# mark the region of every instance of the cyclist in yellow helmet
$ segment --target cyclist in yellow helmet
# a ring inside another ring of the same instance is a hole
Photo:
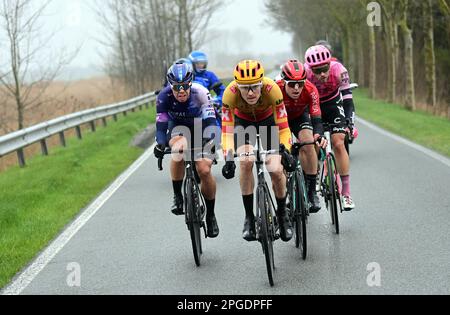
[[[225,156],[227,160],[222,172],[225,179],[232,179],[235,175],[234,152],[243,153],[253,152],[256,141],[256,133],[260,134],[262,141],[265,150],[278,150],[281,144],[289,151],[291,147],[291,132],[289,128],[287,112],[283,102],[283,95],[277,84],[272,80],[264,76],[264,69],[260,62],[253,60],[244,60],[237,65],[234,72],[234,80],[227,88],[223,95],[222,138],[222,144]],[[288,152],[281,150],[281,155],[271,155],[267,157],[266,164],[270,174],[277,203],[277,214],[280,224],[280,236],[285,243],[293,237],[293,228],[286,210],[286,177],[282,166],[291,171],[295,167],[292,156]],[[253,174],[254,158],[245,158],[240,161],[241,172],[240,177],[240,182],[246,216],[244,225],[243,238],[248,241],[256,240],[254,206],[254,189],[255,183]]]

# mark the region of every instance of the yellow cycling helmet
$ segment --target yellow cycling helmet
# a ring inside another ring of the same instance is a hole
[[[239,63],[236,67],[234,73],[234,78],[237,84],[254,84],[260,82],[263,78],[265,73],[263,67],[259,61],[251,60],[244,60]]]

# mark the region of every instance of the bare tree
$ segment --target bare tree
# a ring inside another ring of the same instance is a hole
[[[106,71],[111,77],[127,86],[128,93],[132,95],[141,94],[160,85],[169,65],[176,59],[187,56],[189,52],[200,47],[205,40],[205,32],[213,14],[221,5],[218,0],[132,0],[111,0],[107,2],[100,0],[94,8],[103,24],[106,34],[100,41],[109,51],[106,67]]]
[[[44,36],[41,21],[44,11],[52,0],[47,0],[38,5],[33,0],[2,0],[0,10],[0,31],[5,39],[4,44],[6,48],[2,56],[2,60],[7,60],[7,64],[1,65],[0,81],[7,96],[13,99],[16,107],[18,129],[23,129],[25,125],[24,118],[26,112],[41,106],[44,102],[43,95],[49,86],[60,72],[62,68],[66,65],[75,57],[77,52],[70,54],[64,51],[58,56],[49,53],[47,60],[43,55],[55,33],[48,33]]]

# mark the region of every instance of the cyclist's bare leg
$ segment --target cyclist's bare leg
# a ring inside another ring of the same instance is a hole
[[[344,144],[345,142],[345,134],[333,134],[332,137],[332,141],[333,149],[335,154],[338,172],[341,176],[348,176],[350,172],[350,160]]]
[[[205,199],[206,206],[207,210],[206,222],[207,226],[207,231],[208,237],[214,238],[219,235],[219,229],[215,215],[215,206],[216,186],[216,182],[212,174],[211,169],[213,161],[208,159],[203,159],[196,162],[196,166],[198,174],[201,180],[201,191]]]
[[[255,157],[251,156],[249,157],[239,157],[240,165],[240,181],[241,191],[243,196],[252,195],[254,192],[255,182],[253,172]],[[253,146],[246,145],[238,148],[237,153],[238,155],[244,153],[253,153]]]
[[[286,198],[286,192],[287,194],[286,185],[287,181],[281,161],[281,155],[271,155],[266,157],[266,165],[271,177],[275,196],[277,199],[281,199]]]
[[[199,176],[201,180],[201,190],[204,197],[208,200],[214,200],[216,193],[216,182],[212,174],[211,169],[212,165],[212,161],[208,159],[203,159],[196,162],[197,171]]]
[[[318,154],[315,146],[311,145],[307,145],[302,147],[300,151],[300,158],[303,169],[306,175],[305,178],[306,188],[307,186],[308,197],[311,204],[310,211],[312,213],[317,213],[320,209],[320,202],[316,192],[316,187],[318,168]],[[314,142],[314,138],[312,130],[302,130],[299,135],[300,143],[309,143]]]
[[[302,147],[300,151],[300,158],[303,169],[306,174],[312,175],[317,174],[318,170],[317,171],[318,162],[317,153],[315,149],[315,146],[311,145],[307,145]],[[309,143],[314,142],[313,131],[304,129],[299,134],[300,143]]]
[[[183,205],[182,186],[185,173],[185,169],[183,157],[181,154],[172,154],[171,165],[170,164],[171,175],[174,193],[174,199],[173,204],[171,208],[171,212],[176,215],[183,215]],[[183,137],[179,136],[171,139],[169,144],[173,152],[182,151],[187,148],[187,140]]]
[[[281,155],[271,155],[267,156],[267,160],[266,164],[272,180],[273,188],[275,195],[277,203],[277,209],[276,213],[279,221],[280,235],[281,239],[286,242],[293,238],[293,230],[288,213],[287,213],[286,209],[287,191],[286,186],[287,180],[281,161]]]
[[[185,173],[185,169],[183,155],[179,154],[172,154],[171,167],[171,176],[173,181],[183,181]],[[177,136],[170,140],[169,144],[171,148],[174,152],[186,150],[187,148],[187,140],[185,137]]]
[[[333,145],[336,158],[337,165],[338,171],[341,177],[342,187],[342,193],[343,197],[344,209],[349,211],[355,208],[355,204],[350,196],[351,195],[350,186],[350,161],[348,153],[345,148],[344,142],[345,140],[345,134],[333,134],[332,137]]]
[[[255,182],[253,172],[255,157],[251,156],[249,157],[239,157],[240,165],[240,183],[243,199],[246,216],[244,224],[243,234],[243,238],[248,241],[256,240],[254,217],[253,207],[254,197],[254,192]],[[249,145],[238,148],[237,153],[238,155],[244,153],[253,153],[254,147]]]

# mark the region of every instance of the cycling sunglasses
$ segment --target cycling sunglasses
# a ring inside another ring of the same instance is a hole
[[[305,80],[298,81],[294,81],[286,80],[285,81],[289,88],[295,89],[298,86],[299,89],[303,88],[305,84]]]
[[[330,69],[330,65],[328,64],[326,65],[321,67],[313,68],[312,67],[312,72],[317,75],[319,75],[323,73],[327,73]]]
[[[250,90],[254,92],[256,90],[261,89],[263,85],[262,83],[257,83],[259,84],[246,85],[242,85],[238,84],[237,86],[241,92],[249,93],[250,91]]]
[[[192,85],[192,83],[186,83],[184,84],[177,84],[171,85],[171,87],[174,91],[179,92],[182,90],[186,91],[190,89]]]

